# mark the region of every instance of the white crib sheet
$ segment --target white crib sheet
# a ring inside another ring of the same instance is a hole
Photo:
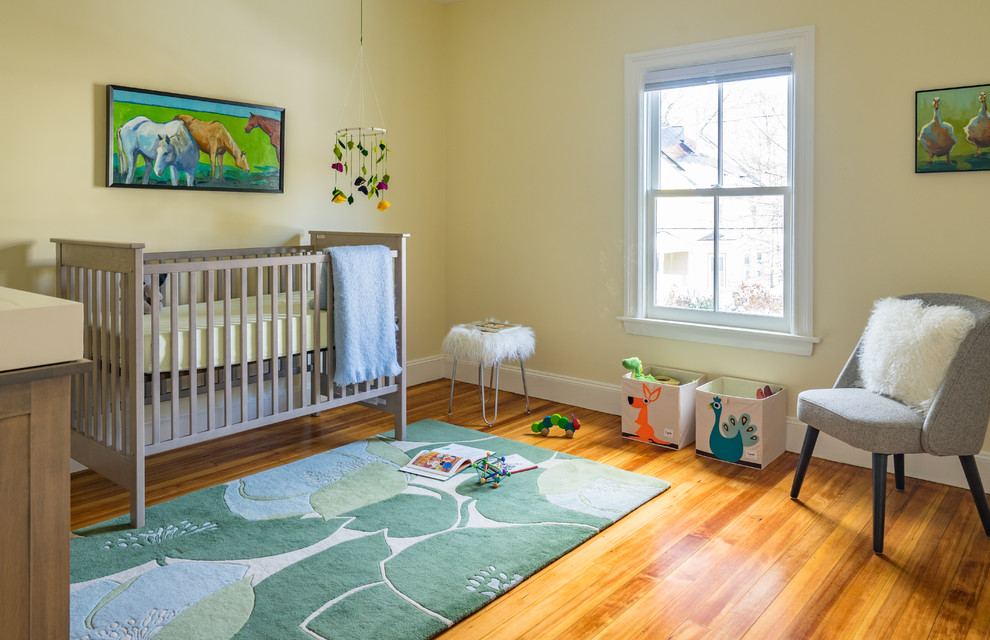
[[[293,293],[292,313],[291,320],[287,312],[286,294],[279,294],[276,320],[279,341],[277,355],[298,354],[313,348],[313,312],[309,304],[313,293],[308,294],[305,303],[301,302],[302,297],[298,291]],[[189,305],[179,305],[177,310],[178,330],[173,334],[171,327],[171,308],[166,306],[159,309],[158,354],[158,368],[162,373],[172,370],[172,342],[174,337],[178,348],[178,371],[190,370],[190,322]],[[258,360],[257,332],[259,325],[257,317],[257,300],[254,296],[245,298],[246,317],[242,318],[240,311],[241,301],[239,297],[231,299],[230,363],[235,364]],[[210,330],[207,326],[208,311],[207,303],[195,304],[196,326],[196,369],[209,366],[209,353],[207,337]],[[219,301],[214,303],[213,318],[213,366],[223,366],[226,361],[224,318],[224,303]],[[271,295],[265,294],[262,300],[262,358],[272,358],[271,322]],[[152,316],[147,312],[144,316],[144,353],[145,373],[152,373],[154,361],[152,350]],[[329,344],[328,334],[327,309],[319,312],[320,346],[325,349]],[[246,353],[242,353],[241,335],[243,327],[247,336]],[[302,346],[302,325],[306,327],[306,345]],[[288,329],[292,327],[292,345],[288,345]]]

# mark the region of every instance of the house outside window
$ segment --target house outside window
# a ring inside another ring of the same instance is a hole
[[[632,55],[626,58],[627,146],[627,276],[625,325],[627,332],[809,355],[815,341],[811,329],[813,29],[809,27]]]

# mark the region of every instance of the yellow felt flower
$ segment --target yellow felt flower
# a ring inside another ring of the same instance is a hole
[[[385,200],[381,200],[377,206],[378,211],[384,211],[390,207],[390,203],[389,202]]]
[[[333,204],[334,203],[340,203],[346,201],[346,197],[343,194],[339,193],[332,199]]]

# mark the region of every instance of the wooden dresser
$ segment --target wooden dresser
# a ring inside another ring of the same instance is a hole
[[[0,533],[0,616],[3,626],[0,636],[8,638],[49,640],[68,637],[70,500],[69,471],[69,420],[71,375],[84,372],[90,361],[79,361],[0,372]]]

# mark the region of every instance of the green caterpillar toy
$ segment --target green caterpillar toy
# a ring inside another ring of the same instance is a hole
[[[533,422],[531,429],[535,433],[542,433],[543,436],[549,436],[550,431],[553,426],[557,426],[563,429],[567,438],[572,438],[576,430],[580,428],[580,422],[572,413],[570,420],[558,414],[547,415],[542,421]]]

